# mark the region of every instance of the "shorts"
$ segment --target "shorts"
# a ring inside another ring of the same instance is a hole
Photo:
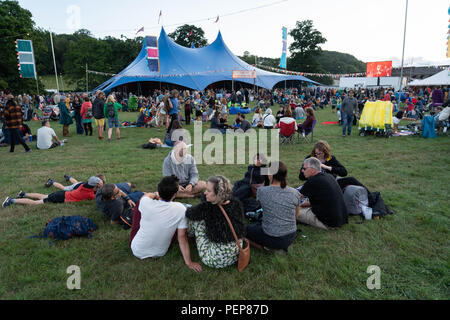
[[[61,191],[63,190],[59,191],[49,194],[47,198],[43,199],[44,204],[45,203],[47,202],[56,203],[64,203],[65,201],[65,192],[67,191]]]
[[[393,118],[393,124],[398,125],[399,124],[401,120],[394,116],[393,116],[392,120]]]
[[[96,126],[99,127],[103,127],[105,123],[105,119],[103,118],[101,119],[94,119],[95,121]]]
[[[119,128],[120,126],[119,119],[115,117],[116,118],[108,118],[108,127],[111,128],[116,127],[114,128]]]
[[[76,189],[82,184],[83,184],[83,182],[80,182],[64,187],[64,191],[72,191]]]

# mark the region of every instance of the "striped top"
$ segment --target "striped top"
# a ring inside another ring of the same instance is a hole
[[[5,107],[3,114],[6,121],[6,128],[9,129],[17,129],[21,127],[23,123],[23,116],[21,107],[16,105],[17,106],[13,106]]]

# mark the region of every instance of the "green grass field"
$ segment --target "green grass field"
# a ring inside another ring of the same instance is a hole
[[[77,88],[75,84],[70,82],[68,77],[60,76],[58,76],[58,81],[59,87],[61,92],[68,91],[73,91]],[[46,89],[55,89],[57,88],[55,75],[42,75],[44,76],[39,76],[39,78],[42,82],[44,85]]]
[[[247,269],[239,274],[236,265],[219,271],[204,266],[203,273],[194,273],[185,266],[178,245],[173,246],[161,259],[137,260],[128,247],[129,233],[118,226],[111,226],[92,202],[30,206],[13,205],[0,211],[0,299],[252,299],[448,299],[450,280],[449,227],[450,137],[444,136],[429,140],[414,136],[385,138],[359,137],[355,126],[351,137],[343,138],[339,125],[320,125],[324,121],[337,121],[329,109],[317,112],[318,123],[313,140],[323,139],[329,142],[332,152],[350,173],[373,191],[380,191],[386,203],[395,211],[395,215],[362,223],[360,217],[350,217],[349,224],[336,231],[327,232],[306,226],[298,226],[302,230],[286,255],[252,250],[251,261]],[[64,183],[63,175],[68,174],[82,181],[97,173],[105,173],[108,182],[132,181],[141,191],[155,191],[162,174],[162,162],[170,149],[145,150],[139,147],[151,137],[164,137],[156,129],[132,128],[121,129],[122,141],[99,141],[95,132],[93,137],[75,135],[75,125],[71,125],[69,142],[63,147],[47,151],[36,151],[26,154],[20,145],[14,154],[10,154],[8,148],[0,148],[0,194],[2,201],[7,195],[15,197],[18,191],[49,193],[57,190],[43,187],[48,177]],[[47,239],[29,239],[43,230],[48,220],[63,215],[81,215],[91,218],[99,227],[92,238],[82,238],[56,242],[52,247]],[[289,185],[295,187],[299,186],[298,174],[302,161],[312,149],[312,144],[280,145],[280,159],[287,164]],[[198,165],[200,177],[204,180],[212,175],[223,174],[233,182],[243,177],[247,165]],[[66,288],[67,268],[75,264],[81,268],[81,290],[70,290]],[[378,265],[381,270],[381,290],[369,290],[366,285],[369,265]],[[120,113],[121,120],[136,121],[137,113]],[[191,254],[194,261],[200,261],[195,246],[191,244]],[[56,121],[51,124],[61,138],[63,129]],[[29,124],[34,134],[40,125],[37,121]]]

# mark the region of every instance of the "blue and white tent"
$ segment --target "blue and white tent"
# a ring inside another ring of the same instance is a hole
[[[247,71],[256,71],[257,79],[234,79],[242,82],[257,86],[271,90],[278,82],[296,80],[319,84],[303,76],[285,75],[259,69],[246,63],[233,54],[224,42],[220,30],[215,41],[209,45],[201,48],[189,48],[178,45],[170,38],[162,27],[158,41],[159,61],[160,72],[155,72],[150,70],[147,57],[147,37],[143,42],[143,46],[138,56],[129,66],[94,90],[101,90],[109,93],[113,88],[130,83],[139,82],[162,82],[181,86],[201,91],[211,84],[222,81],[232,81],[232,71],[236,70]]]

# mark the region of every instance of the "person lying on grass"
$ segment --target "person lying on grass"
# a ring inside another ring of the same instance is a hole
[[[176,233],[180,249],[187,267],[197,272],[202,272],[202,265],[191,260],[189,243],[187,237],[187,230],[188,224],[185,214],[186,208],[183,204],[173,201],[179,189],[178,180],[174,175],[168,177],[164,177],[158,185],[158,193],[147,193],[143,195],[136,210],[140,213],[140,217],[139,221],[133,221],[133,228],[139,223],[139,228],[137,231],[133,229],[130,235],[131,247],[133,255],[140,259],[163,257],[167,252]]]
[[[127,210],[131,210],[139,201],[145,193],[138,191],[131,192],[131,188],[125,188],[125,192],[119,188],[124,187],[123,184],[105,184],[97,190],[95,197],[96,204],[99,211],[105,214],[106,217],[110,219],[111,224],[119,224],[121,215]]]
[[[71,191],[65,191],[61,190],[51,194],[47,195],[36,193],[27,193],[20,191],[17,198],[13,198],[7,197],[2,204],[3,208],[12,204],[39,205],[49,202],[53,203],[76,202],[87,200],[95,200],[95,192],[103,185],[103,181],[99,178],[94,176],[89,178],[88,182],[80,186],[76,189]]]
[[[66,191],[71,191],[76,189],[80,186],[87,182],[80,182],[76,179],[70,176],[65,174],[64,178],[66,181],[71,183],[70,185],[66,186],[62,185],[61,183],[57,182],[52,179],[49,178],[45,184],[43,185],[48,188],[52,186],[56,187],[58,189]],[[96,177],[100,178],[104,184],[106,183],[106,179],[104,175],[102,174],[98,174],[100,175],[96,175]]]

